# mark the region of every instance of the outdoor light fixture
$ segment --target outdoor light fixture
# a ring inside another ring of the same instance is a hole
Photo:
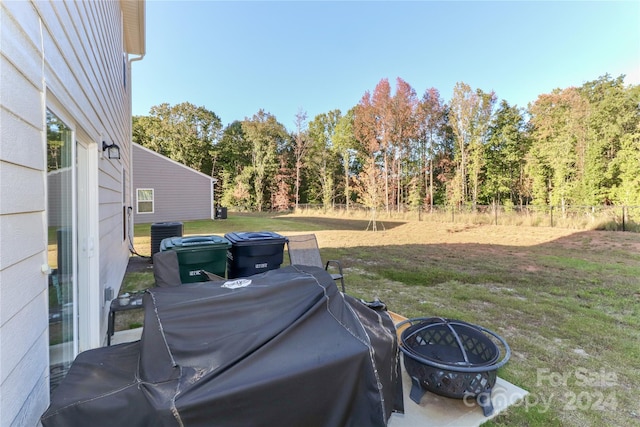
[[[103,152],[107,151],[107,158],[112,159],[120,159],[120,148],[117,144],[113,143],[109,145],[104,141],[102,143],[102,148]]]

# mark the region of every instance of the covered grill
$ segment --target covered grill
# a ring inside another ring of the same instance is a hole
[[[53,394],[50,406],[41,419],[43,427],[85,425],[94,427],[131,426],[177,427],[182,426],[386,426],[391,413],[402,406],[397,339],[393,322],[387,312],[373,310],[355,298],[340,293],[330,275],[318,267],[291,266],[236,280],[190,283],[177,287],[149,289],[144,297],[145,320],[141,341],[86,351],[77,357],[67,376]]]
[[[510,349],[505,340],[495,333],[480,326],[461,321],[437,317],[409,319],[396,325],[400,329],[403,325],[407,328],[402,331],[400,347],[404,357],[405,368],[412,381],[411,399],[418,404],[426,391],[453,398],[475,397],[486,417],[494,411],[491,401],[491,391],[496,382],[497,370],[507,362],[510,356]],[[500,345],[505,352],[501,359]]]

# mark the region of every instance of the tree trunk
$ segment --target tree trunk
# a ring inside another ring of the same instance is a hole
[[[397,162],[397,169],[396,174],[397,178],[396,183],[397,181],[397,189],[396,202],[397,206],[396,208],[397,212],[400,212],[400,206],[402,202],[402,189],[401,185],[402,185],[401,181],[402,167],[400,159],[398,159]]]
[[[431,157],[430,162],[429,180],[430,200],[430,211],[432,214],[433,210],[433,206],[434,204],[433,197],[433,160]]]
[[[423,151],[423,157],[424,177],[424,181],[425,195],[429,193],[426,192],[430,189],[430,181],[429,177],[430,173],[428,170],[430,171],[431,170],[430,161],[431,163],[430,158],[428,162],[427,160],[426,151],[427,150]]]
[[[345,198],[346,210],[348,213],[349,209],[350,196],[349,181],[349,167],[348,154],[344,161],[345,183]]]
[[[461,172],[460,170],[461,176],[461,192],[462,202],[465,202],[467,199],[466,173],[466,148],[464,145],[464,141],[462,141],[461,146]]]
[[[295,207],[296,211],[298,209],[299,199],[300,176],[301,165],[299,161],[296,161],[296,178],[295,199]]]
[[[384,157],[385,179],[385,208],[388,215],[390,211],[389,208],[389,182],[388,157],[385,149]]]

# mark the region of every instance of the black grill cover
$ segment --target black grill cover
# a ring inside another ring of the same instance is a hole
[[[192,283],[173,288],[150,289],[144,296],[145,321],[141,341],[87,351],[77,356],[67,376],[54,392],[50,406],[41,418],[44,426],[245,426],[359,426],[385,426],[393,409],[401,409],[397,339],[393,322],[386,312],[373,310],[358,300],[340,293],[330,275],[320,268],[291,266],[249,277],[250,283],[234,281]]]

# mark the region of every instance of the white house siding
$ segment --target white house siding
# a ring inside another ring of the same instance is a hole
[[[118,290],[128,262],[128,243],[123,237],[123,206],[132,206],[131,194],[121,194],[129,188],[131,116],[130,105],[130,67],[123,43],[122,3],[114,1],[10,1],[0,0],[0,387],[0,426],[36,426],[49,401],[48,302],[48,278],[43,269],[47,262],[47,186],[45,109],[54,103],[65,112],[62,118],[75,132],[76,138],[89,145],[97,191],[95,217],[100,221],[91,227],[98,243],[93,252],[99,263],[94,280],[79,285],[96,287],[94,294],[101,296],[90,310],[97,314],[91,347],[101,345],[94,337],[105,337],[108,302],[102,297],[105,286]],[[121,146],[121,160],[99,159],[102,140]]]
[[[213,219],[213,178],[139,145],[133,143],[133,182],[135,223],[145,223],[207,219]],[[137,213],[136,189],[154,189],[154,213]]]

